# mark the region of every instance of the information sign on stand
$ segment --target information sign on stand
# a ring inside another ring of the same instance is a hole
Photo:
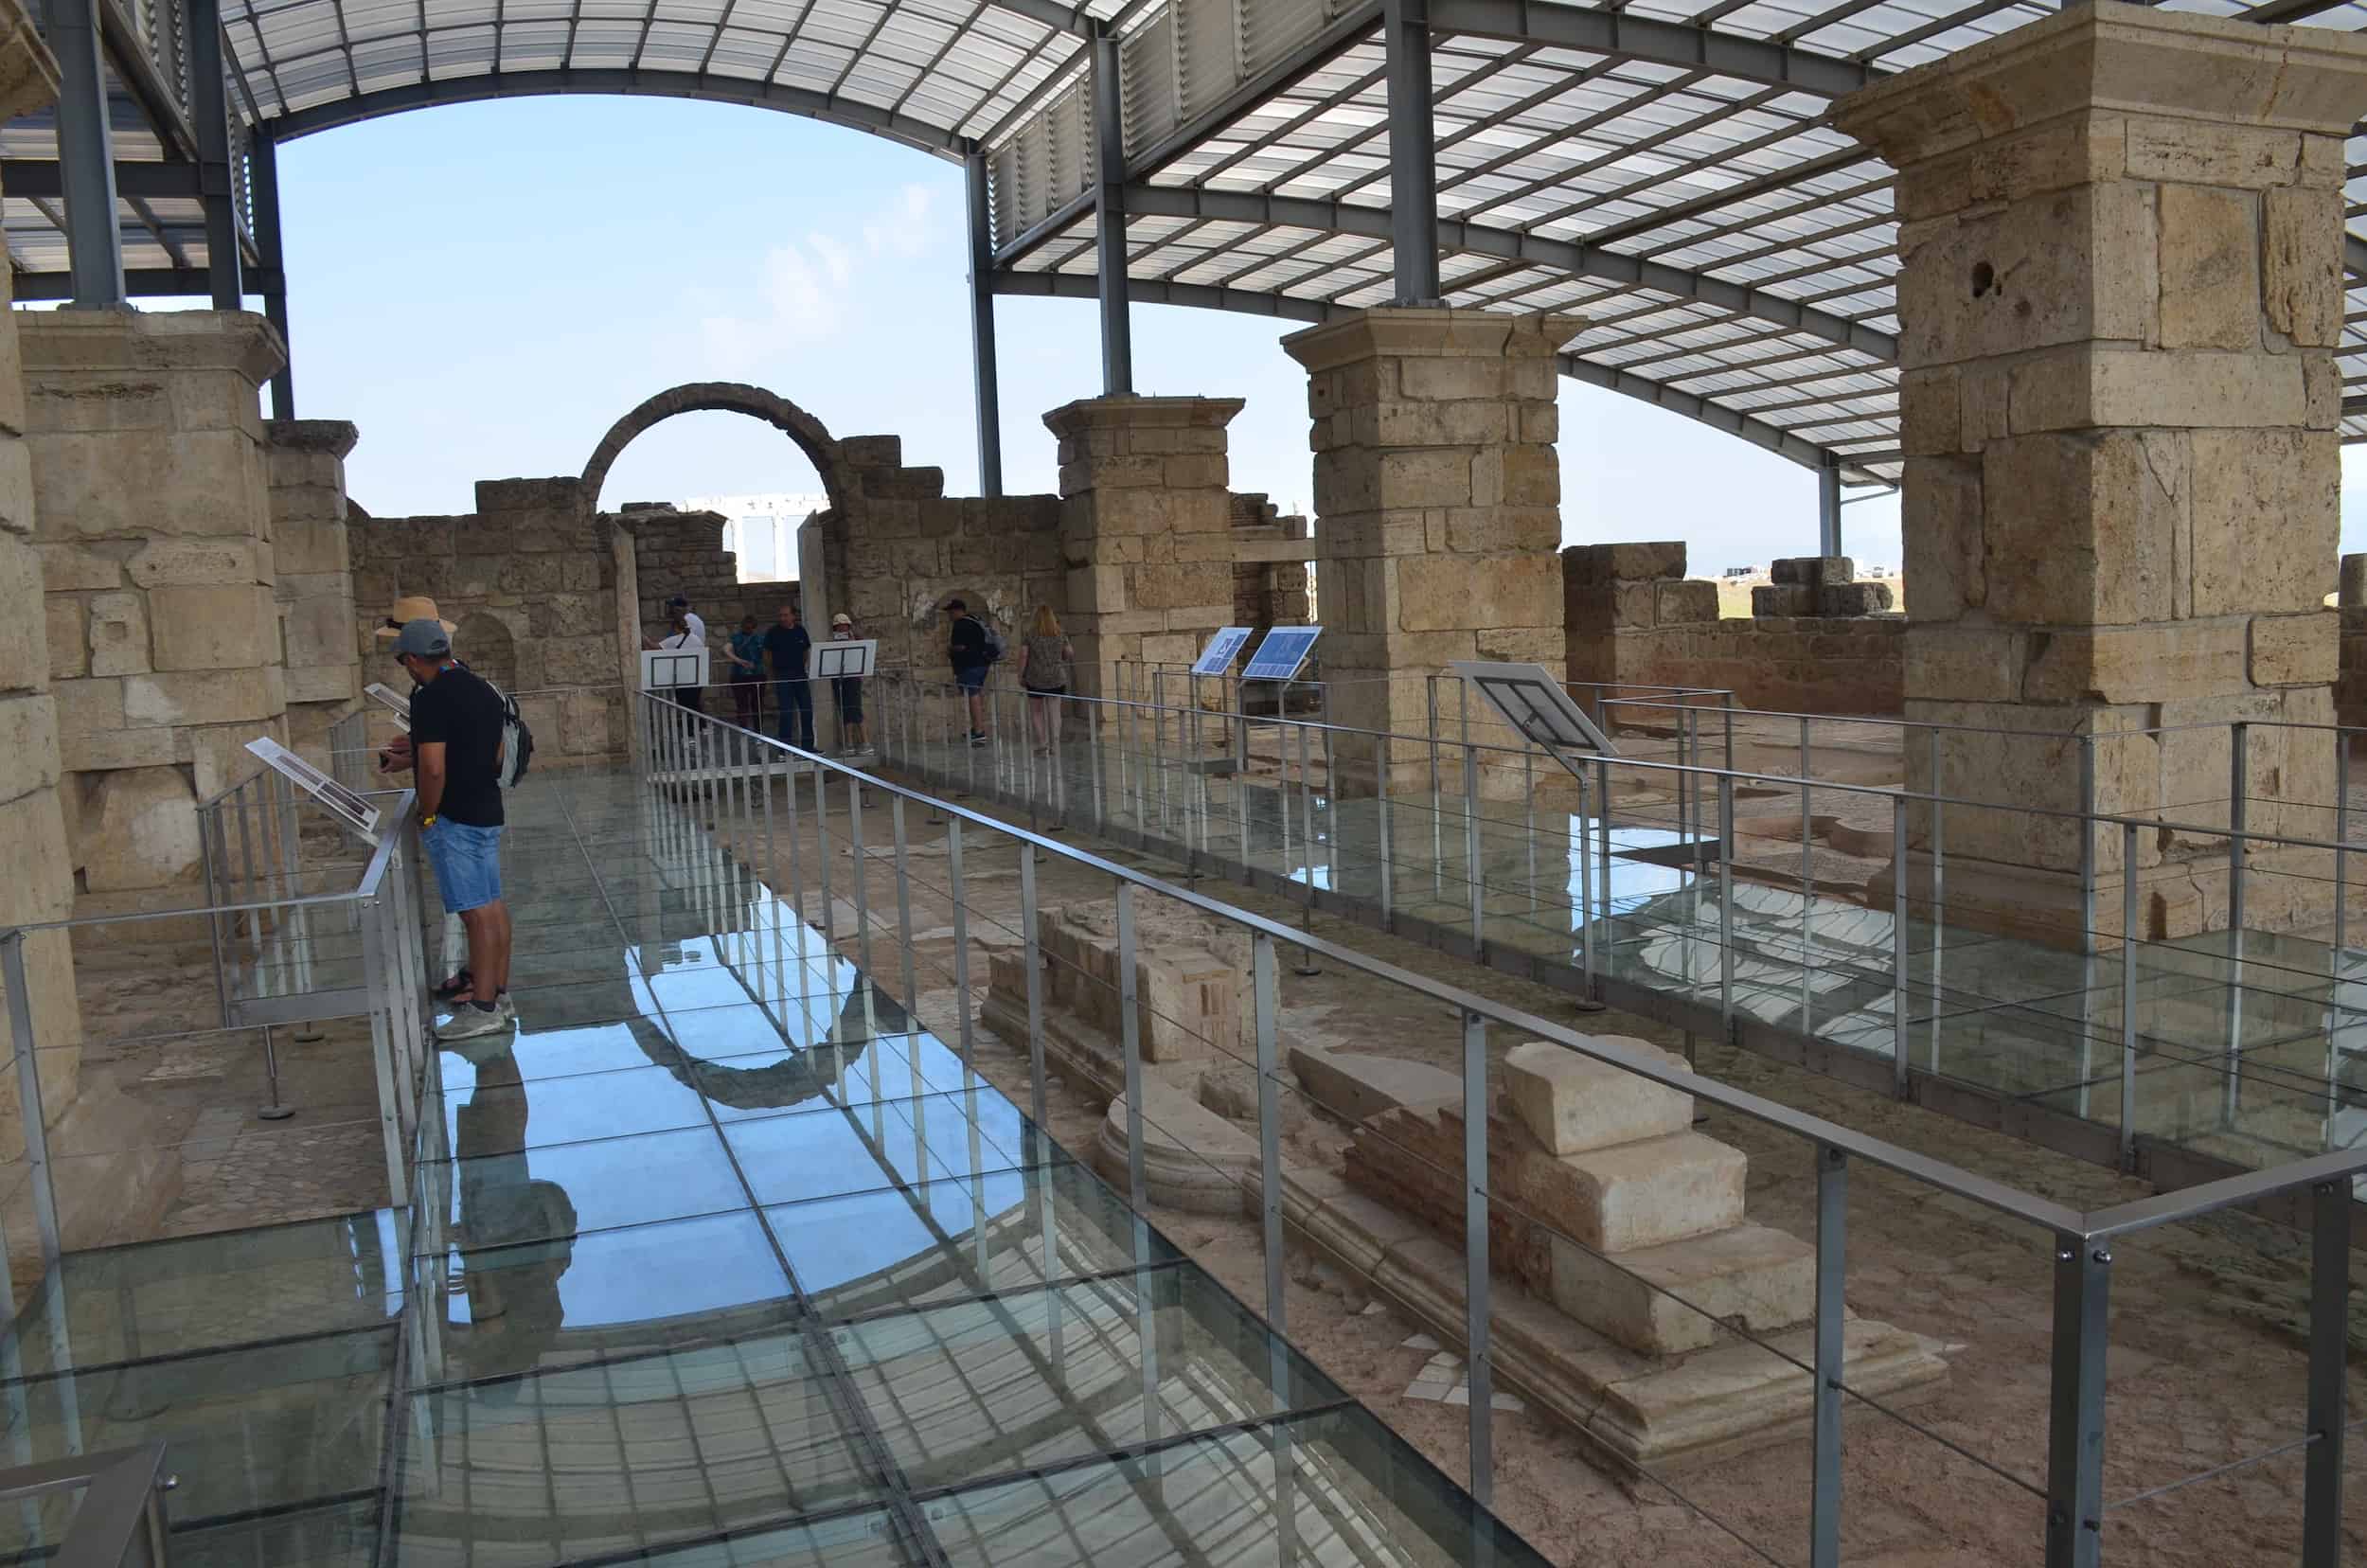
[[[1531,742],[1558,757],[1564,752],[1578,751],[1616,757],[1618,751],[1571,697],[1553,672],[1539,665],[1455,661],[1449,668],[1470,685],[1514,730]]]
[[[410,727],[410,701],[381,683],[371,683],[365,687],[365,694],[387,710],[400,728],[407,733]]]
[[[1245,627],[1225,627],[1218,630],[1192,667],[1190,674],[1201,677],[1220,677],[1228,673],[1236,658],[1254,633],[1254,629]]]
[[[708,685],[709,650],[703,646],[646,650],[641,652],[642,687],[646,690],[667,690],[685,687],[703,687]]]
[[[814,679],[869,678],[876,670],[877,639],[853,639],[818,642],[812,648]]]
[[[248,741],[244,748],[356,831],[367,837],[374,833],[381,812],[364,797],[342,785],[274,739],[266,737]]]
[[[1294,681],[1320,634],[1322,627],[1310,626],[1274,627],[1270,631],[1252,656],[1242,674],[1243,680]]]

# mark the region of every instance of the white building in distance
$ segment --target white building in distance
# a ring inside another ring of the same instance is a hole
[[[799,573],[796,530],[809,515],[828,508],[828,498],[821,493],[766,492],[692,497],[681,503],[683,509],[719,513],[727,519],[723,534],[723,546],[735,553],[737,579],[742,583],[795,580]]]

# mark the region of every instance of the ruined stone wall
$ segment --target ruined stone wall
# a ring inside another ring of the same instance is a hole
[[[516,695],[536,736],[536,765],[611,758],[627,745],[629,710],[618,687],[626,663],[617,587],[623,565],[610,521],[590,514],[576,478],[481,480],[475,490],[477,511],[460,516],[356,519],[348,527],[356,598],[357,645],[370,661],[383,660],[372,633],[395,597],[419,594],[436,599],[443,617],[458,624],[454,649],[472,667]]]
[[[77,793],[67,814],[83,891],[133,903],[162,888],[177,903],[203,871],[196,805],[257,771],[243,744],[260,735],[285,739],[285,656],[276,600],[272,507],[258,386],[283,362],[278,336],[261,317],[241,312],[66,312],[21,317],[27,439],[46,597],[47,663],[56,699],[62,759]]]
[[[342,420],[272,421],[266,424],[276,600],[282,619],[289,743],[323,767],[328,767],[328,730],[359,703],[365,678],[356,633],[356,608],[347,537],[344,459],[358,439],[357,427]]]
[[[2348,726],[2367,725],[2367,554],[2349,554],[2340,558],[2338,668],[2334,689],[2335,722]]]
[[[840,451],[856,482],[845,507],[822,514],[826,552],[831,565],[827,602],[851,615],[864,635],[879,639],[881,669],[916,668],[925,679],[947,680],[945,620],[939,606],[955,596],[1008,636],[1016,636],[1040,603],[1066,615],[1069,604],[1060,543],[1061,504],[1058,496],[945,497],[941,469],[904,467],[899,437],[878,436],[843,440]]]
[[[1232,535],[1237,550],[1293,541],[1306,541],[1306,559],[1295,561],[1243,560],[1237,556],[1234,571],[1234,623],[1262,631],[1273,626],[1306,624],[1313,614],[1308,561],[1312,561],[1311,528],[1304,516],[1279,514],[1277,508],[1262,493],[1236,493],[1232,498]]]
[[[706,624],[711,647],[720,651],[744,616],[753,615],[763,628],[773,625],[783,603],[797,604],[799,586],[794,580],[742,583],[738,579],[736,553],[723,547],[724,516],[707,511],[682,512],[667,503],[632,503],[614,520],[632,537],[637,569],[636,605],[643,633],[662,637],[670,620],[666,602],[677,595],[686,597]]]
[[[1570,680],[1731,689],[1743,705],[1785,711],[1859,714],[1896,714],[1902,704],[1905,619],[1888,613],[1853,611],[1851,606],[1887,604],[1887,586],[1851,581],[1846,558],[1779,561],[1776,584],[1753,590],[1753,617],[1719,619],[1716,583],[1685,579],[1686,546],[1675,542],[1571,546],[1562,552]],[[1843,614],[1796,614],[1822,606]]]

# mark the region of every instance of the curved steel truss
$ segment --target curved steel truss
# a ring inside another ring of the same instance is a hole
[[[206,176],[202,55],[215,0],[155,0],[133,20],[112,0],[96,0],[105,34],[122,263],[153,288],[224,290],[210,256],[236,234],[250,287],[280,288],[268,152],[278,140],[434,104],[534,93],[655,94],[743,103],[846,125],[972,166],[989,216],[978,263],[981,293],[1092,295],[1103,250],[1122,256],[1133,296],[1310,320],[1395,297],[1384,0],[220,0],[229,174]],[[1679,411],[1803,462],[1883,481],[1897,477],[1894,223],[1888,168],[1825,123],[1833,97],[2047,13],[2050,0],[1404,0],[1428,31],[1441,298],[1460,306],[1576,313],[1589,323],[1564,357],[1570,374]],[[44,114],[0,131],[8,226],[25,295],[62,294],[71,180],[60,178],[57,122]],[[2367,22],[2367,0],[2177,0],[2216,11],[2351,28]],[[2367,437],[2367,288],[2354,288],[2344,347],[2346,439]],[[1097,36],[1115,58],[1117,134],[1097,149],[1090,65]],[[2353,276],[2367,273],[2367,239],[2353,237]],[[1105,247],[1101,212],[1124,215]]]

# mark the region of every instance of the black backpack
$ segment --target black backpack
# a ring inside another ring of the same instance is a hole
[[[514,787],[525,776],[531,762],[535,744],[532,731],[525,720],[515,699],[489,683],[501,706],[503,725],[503,747],[499,781],[504,790]]]

